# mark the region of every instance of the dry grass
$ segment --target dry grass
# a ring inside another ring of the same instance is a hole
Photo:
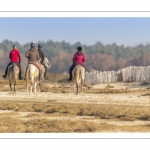
[[[57,83],[66,83],[69,77],[69,75],[59,74],[48,73],[47,76],[50,78],[46,81],[48,82]]]
[[[99,104],[72,104],[58,103],[46,102],[48,103],[40,102],[31,102],[5,101],[0,101],[0,109],[3,110],[13,110],[17,112],[42,112],[47,114],[51,114],[56,113],[59,115],[65,114],[69,115],[86,116],[95,116],[96,118],[103,119],[115,119],[125,121],[129,121],[139,120],[150,121],[150,107],[148,106],[138,106],[118,105],[109,105],[105,104],[101,105]]]
[[[129,93],[130,91],[130,90],[126,88],[118,89],[107,88],[99,89],[93,89],[92,86],[84,86],[83,89],[83,93],[92,94],[102,94],[107,93],[112,94],[116,93],[114,94],[119,93]],[[55,87],[51,87],[43,86],[41,91],[44,92],[60,93],[72,93],[73,91],[73,86],[71,85],[62,85],[64,84],[61,85],[57,87],[53,86]],[[80,88],[79,89],[80,91]]]
[[[122,126],[114,125],[107,123],[102,123],[98,124],[93,122],[80,121],[76,121],[64,120],[65,121],[57,120],[39,119],[37,119],[25,121],[17,119],[14,119],[10,117],[2,117],[4,118],[0,118],[0,132],[3,133],[46,133],[69,133],[67,132],[72,133],[77,132],[77,133],[96,132],[140,132],[149,132],[150,130],[150,124],[144,125],[128,125]]]
[[[34,133],[45,133],[52,132],[57,133],[64,132],[78,132],[82,133],[89,132],[150,132],[150,124],[144,125],[126,125],[110,124],[109,121],[114,120],[117,122],[125,121],[126,122],[128,121],[133,122],[138,120],[146,122],[150,120],[150,106],[121,105],[95,104],[83,104],[61,103],[57,103],[53,100],[49,100],[48,102],[40,102],[5,100],[0,100],[0,110],[10,110],[14,112],[4,113],[0,114],[0,132],[9,133],[17,133],[15,132],[23,133],[27,132]],[[60,83],[59,86],[50,87],[43,83],[42,92],[63,93],[73,93],[73,88],[70,84],[68,86],[67,77],[63,75],[52,75],[49,80],[45,82],[55,82]],[[134,93],[133,89],[131,92],[128,88],[116,89],[109,85],[102,89],[93,89],[93,86],[90,84],[84,84],[84,93],[91,94],[107,94],[128,93]],[[75,121],[67,119],[63,119],[57,120],[55,119],[51,120],[47,118],[47,116],[60,117],[64,116],[70,118],[68,117],[85,116],[91,116],[95,119],[100,120],[104,120],[102,119],[108,120],[108,123],[100,123],[82,120],[77,120]],[[8,81],[6,80],[0,80],[0,91],[9,91]],[[25,82],[25,80],[18,81],[18,90],[22,91],[25,90]],[[22,112],[23,113],[30,112],[22,119],[18,114]],[[144,94],[141,96],[149,96],[150,94],[148,90],[144,90]]]
[[[150,92],[149,91],[145,93],[140,96],[150,96]]]
[[[125,125],[109,124],[109,120],[114,120],[119,122],[122,121],[134,121],[138,120],[145,121],[150,121],[150,106],[139,106],[117,105],[112,105],[102,104],[104,105],[96,104],[74,104],[49,102],[33,102],[25,101],[27,102],[19,101],[13,101],[0,101],[0,110],[12,110],[13,112],[6,113],[0,114],[0,132],[8,133],[23,133],[27,132],[34,133],[45,133],[52,132],[56,133],[77,132],[83,133],[88,132],[150,132],[150,124],[144,125]],[[108,123],[98,123],[80,119],[75,121],[69,119],[65,119],[55,120],[57,119],[50,120],[45,117],[49,115],[55,117],[60,117],[64,116],[66,117],[81,116],[85,117],[86,116],[92,116],[96,119],[102,119],[108,120]],[[16,116],[22,112],[31,112],[25,115],[26,120]]]

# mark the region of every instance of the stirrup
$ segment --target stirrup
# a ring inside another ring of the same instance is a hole
[[[6,75],[1,76],[5,79],[6,79]]]
[[[19,76],[19,80],[22,80],[24,78],[20,77]]]
[[[72,79],[68,79],[68,81],[72,81]]]

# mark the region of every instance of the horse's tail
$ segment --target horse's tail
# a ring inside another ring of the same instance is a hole
[[[78,66],[75,71],[74,73],[73,84],[76,84],[77,83],[77,79],[79,76],[82,69],[81,66]]]
[[[12,79],[15,83],[16,82],[18,75],[17,77],[16,71],[17,73],[16,64],[13,63],[12,66],[12,74],[11,81]]]

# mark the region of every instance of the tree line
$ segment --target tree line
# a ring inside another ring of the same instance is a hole
[[[114,71],[127,67],[131,65],[138,66],[146,66],[150,65],[150,45],[148,42],[146,45],[140,44],[135,46],[131,46],[117,45],[116,43],[104,45],[101,41],[97,42],[93,45],[88,46],[84,44],[84,45],[79,42],[74,43],[76,44],[71,44],[64,41],[60,42],[55,42],[51,40],[49,40],[45,42],[43,41],[39,41],[35,44],[37,49],[38,44],[42,44],[42,48],[44,52],[46,57],[48,57],[49,61],[50,61],[51,67],[48,72],[55,73],[59,73],[68,72],[68,70],[72,63],[72,59],[73,55],[76,51],[77,46],[82,46],[86,59],[86,61],[84,65],[86,70],[88,72],[92,69],[98,70],[101,71],[109,71],[114,70]],[[18,42],[14,42],[7,39],[0,43],[0,68],[1,72],[5,68],[9,61],[9,51],[13,48],[11,47],[15,44],[19,50],[21,54],[22,61],[21,62],[22,67],[25,68],[26,64],[27,64],[27,60],[24,55],[25,53],[30,47],[31,42],[25,43],[27,44],[22,45]]]

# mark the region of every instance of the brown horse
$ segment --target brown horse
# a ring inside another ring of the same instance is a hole
[[[85,80],[85,68],[83,66],[79,65],[77,65],[73,70],[72,74],[73,76],[73,81],[72,79],[73,85],[73,89],[76,95],[77,94],[78,94],[79,85],[81,84],[81,93],[83,90],[83,84]]]

